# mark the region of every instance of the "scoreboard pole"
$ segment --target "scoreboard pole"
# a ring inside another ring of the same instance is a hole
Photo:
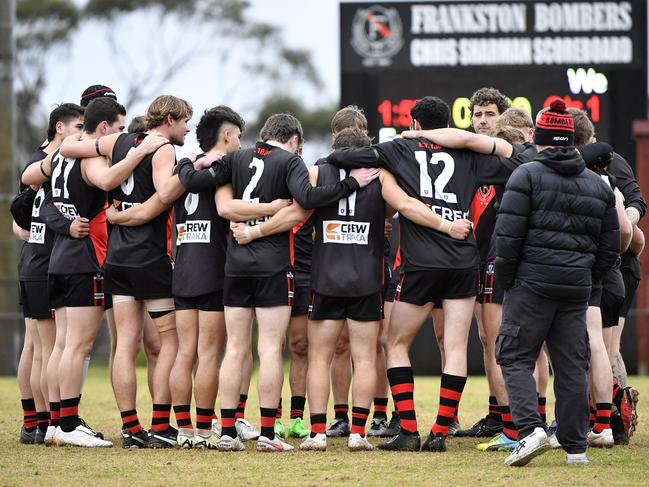
[[[649,251],[645,250],[640,256],[641,270],[641,278],[636,297],[636,322],[638,365],[638,373],[644,375],[649,374]],[[649,188],[649,120],[636,120],[633,127],[636,140],[636,177],[641,188]],[[639,226],[646,238],[649,238],[649,218],[646,217],[640,221]]]

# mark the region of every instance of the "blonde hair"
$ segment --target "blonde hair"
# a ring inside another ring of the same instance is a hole
[[[584,110],[570,107],[565,110],[573,116],[574,126],[574,146],[579,148],[591,142],[595,134],[595,129],[593,124]]]
[[[530,114],[521,108],[515,107],[510,107],[502,113],[496,122],[495,127],[496,132],[503,127],[524,128],[534,128],[534,124]]]
[[[158,127],[164,124],[169,115],[175,120],[188,119],[192,117],[193,113],[193,108],[187,101],[170,95],[160,95],[149,105],[145,119],[147,128],[150,129]]]
[[[331,124],[331,129],[333,134],[337,134],[344,129],[354,127],[366,132],[368,129],[368,122],[363,110],[358,105],[349,105],[337,111],[332,119]]]
[[[495,137],[503,139],[511,144],[523,144],[525,141],[525,137],[523,133],[517,128],[510,126],[504,126],[496,128],[495,133]]]

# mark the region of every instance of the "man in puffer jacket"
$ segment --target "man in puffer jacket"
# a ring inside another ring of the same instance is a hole
[[[588,372],[589,350],[586,322],[586,311],[591,288],[616,262],[620,241],[614,194],[599,176],[587,169],[579,152],[573,147],[574,131],[572,116],[566,112],[563,101],[557,100],[537,117],[534,141],[539,151],[535,161],[523,165],[516,169],[510,178],[500,207],[496,226],[497,240],[496,274],[505,290],[502,321],[496,346],[497,361],[504,375],[514,421],[519,431],[519,442],[515,450],[505,461],[505,465],[522,466],[549,448],[545,425],[537,411],[536,387],[533,374],[536,359],[543,342],[547,342],[555,376],[556,411],[559,428],[557,438],[566,451],[568,464],[586,464],[586,437],[588,429]]]

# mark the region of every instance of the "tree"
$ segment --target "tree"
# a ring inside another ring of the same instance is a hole
[[[333,106],[318,108],[311,110],[307,108],[296,99],[288,95],[273,95],[267,99],[265,103],[261,106],[257,119],[246,128],[246,139],[253,139],[257,137],[261,128],[268,117],[275,113],[290,113],[300,120],[306,139],[325,139],[331,137],[331,121],[338,108],[337,106]]]
[[[229,84],[227,92],[238,93],[242,92],[240,80],[227,80],[227,71],[235,66],[245,69],[247,76],[245,87],[251,96],[268,90],[269,86],[287,85],[299,78],[319,88],[321,81],[307,51],[287,47],[282,39],[281,31],[277,26],[251,20],[248,13],[250,5],[247,0],[141,0],[134,2],[127,0],[89,0],[82,7],[70,0],[18,0],[17,59],[18,103],[21,108],[19,115],[19,145],[25,150],[32,150],[42,139],[42,114],[33,114],[46,81],[45,58],[69,42],[76,31],[87,22],[94,22],[105,32],[112,54],[111,59],[128,86],[127,93],[120,93],[120,101],[128,106],[139,101],[150,99],[160,93],[164,86],[191,64],[207,61],[221,67],[219,80]],[[143,14],[137,28],[146,32],[146,47],[126,46],[119,36],[120,27],[137,13]],[[189,26],[173,35],[171,27],[176,25]]]

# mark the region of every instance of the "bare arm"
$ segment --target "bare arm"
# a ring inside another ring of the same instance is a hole
[[[133,206],[125,210],[121,211],[112,206],[106,209],[106,214],[107,218],[111,224],[130,227],[143,225],[152,220],[166,210],[170,205],[163,203],[155,192],[147,201],[142,204]]]
[[[52,170],[51,167],[52,157],[56,148],[42,160],[34,162],[28,165],[23,172],[21,176],[21,182],[24,184],[33,186],[42,184],[50,179]]]
[[[464,130],[452,128],[443,128],[441,129],[414,131],[406,131],[402,133],[402,138],[417,138],[422,137],[427,139],[434,143],[448,148],[457,149],[467,149],[478,153],[495,155],[510,158],[513,152],[513,146],[502,139],[491,137],[481,134],[472,133]]]
[[[251,220],[262,217],[275,215],[279,210],[291,204],[291,201],[287,199],[277,199],[270,203],[256,203],[235,199],[233,195],[233,189],[231,183],[223,186],[218,187],[215,194],[215,200],[217,211],[222,218],[232,221],[241,222]]]
[[[30,235],[30,231],[27,230],[20,227],[16,222],[12,220],[12,230],[14,235],[17,239],[25,241],[29,241]]]
[[[630,249],[638,258],[644,249],[645,242],[644,235],[642,231],[639,227],[635,226],[634,227],[632,240],[630,245]]]
[[[382,195],[387,203],[402,215],[411,221],[419,225],[434,229],[450,236],[455,239],[462,240],[466,238],[471,228],[471,221],[466,219],[451,221],[446,220],[432,210],[422,202],[407,195],[399,185],[393,175],[389,171],[381,170]]]
[[[633,226],[626,213],[622,194],[617,187],[614,191],[616,202],[616,210],[618,217],[620,227],[621,247],[621,253],[624,253],[628,248],[631,243],[633,236]]]
[[[172,204],[177,199],[186,191],[180,182],[178,176],[173,173],[175,162],[175,151],[172,145],[165,145],[158,150],[154,155],[152,160],[153,178],[153,182],[161,202],[165,204]]]
[[[267,221],[255,226],[250,226],[244,223],[235,223],[231,224],[231,229],[238,244],[245,245],[258,238],[291,230],[313,213],[313,210],[306,210],[300,206],[296,201],[294,203],[281,209]]]
[[[97,156],[95,157],[82,159],[82,164],[81,168],[84,179],[93,186],[108,192],[118,186],[127,179],[141,161],[143,157],[127,157],[110,167],[105,156]]]

